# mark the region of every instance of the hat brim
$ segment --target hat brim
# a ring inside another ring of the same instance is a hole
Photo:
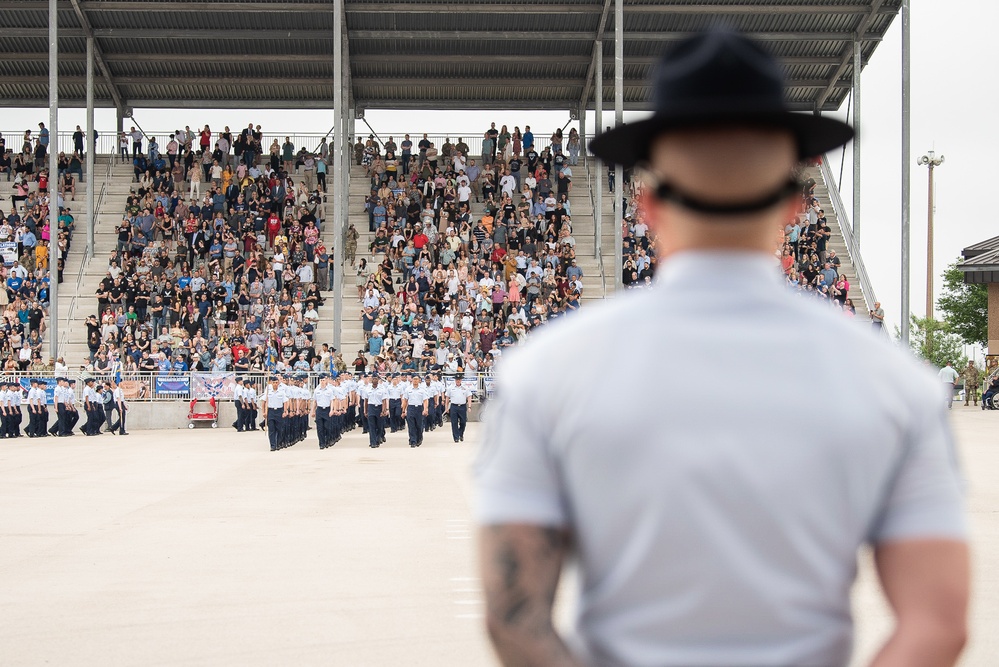
[[[850,141],[854,136],[854,129],[849,125],[833,118],[786,111],[768,111],[756,113],[731,113],[676,115],[658,114],[643,120],[627,124],[603,133],[589,142],[589,150],[607,164],[619,164],[626,168],[634,167],[638,163],[648,159],[651,142],[656,137],[668,131],[696,127],[755,125],[788,130],[796,137],[798,148],[799,160],[821,155]]]

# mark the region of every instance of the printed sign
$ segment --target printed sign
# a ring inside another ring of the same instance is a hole
[[[180,396],[186,396],[190,394],[191,383],[189,377],[176,377],[165,376],[161,377],[157,377],[155,381],[155,390],[157,394],[170,394]]]
[[[54,389],[57,385],[55,378],[38,378],[38,379],[45,391],[46,401],[46,405],[51,405],[54,403],[53,394]],[[30,389],[30,378],[22,378],[17,379],[25,397]]]
[[[14,265],[18,259],[17,244],[14,242],[2,242],[0,245],[0,255],[5,265],[9,267]]]

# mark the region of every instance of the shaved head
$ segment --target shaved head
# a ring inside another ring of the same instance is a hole
[[[777,189],[791,177],[797,162],[797,147],[794,137],[785,130],[752,127],[704,127],[668,132],[655,139],[650,148],[650,167],[656,177],[689,195],[712,203],[725,204],[754,200]],[[750,250],[773,251],[777,242],[777,231],[793,212],[797,200],[791,198],[761,212],[724,216],[699,213],[650,196],[644,209],[649,223],[660,236],[665,254],[687,249]]]

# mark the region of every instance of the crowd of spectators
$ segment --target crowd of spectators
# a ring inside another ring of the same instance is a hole
[[[323,183],[312,181],[311,171],[328,159],[326,142],[314,153],[294,147],[289,140],[268,153],[260,151],[261,127],[251,124],[239,133],[181,130],[171,134],[162,151],[156,139],[134,130],[121,136],[121,157],[132,161],[135,177],[106,272],[96,292],[97,313],[87,318],[88,369],[97,372],[177,374],[189,371],[298,371],[331,372],[347,369],[339,353],[317,339],[318,310],[328,296],[332,268],[330,254],[321,237],[324,211]]]
[[[851,285],[847,276],[841,273],[841,259],[828,245],[832,232],[821,204],[815,195],[816,181],[811,178],[803,178],[799,209],[779,232],[777,256],[789,287],[798,294],[823,300],[851,317],[855,316],[856,309],[850,296]],[[655,239],[644,219],[636,202],[641,198],[642,182],[626,172],[624,180],[625,213],[622,225],[623,243],[623,259],[622,282],[627,289],[635,289],[651,285],[657,263]],[[612,177],[609,183],[612,192],[614,185]]]
[[[370,180],[370,193],[365,202],[368,226],[367,254],[357,258],[357,244],[361,235],[352,225],[347,234],[346,257],[354,269],[366,344],[351,363],[355,369],[384,372],[439,370],[449,375],[487,373],[505,347],[517,344],[534,328],[578,309],[583,290],[583,272],[576,262],[570,199],[573,175],[582,148],[575,128],[565,135],[558,128],[542,148],[529,127],[512,129],[492,123],[473,148],[460,136],[453,144],[449,137],[439,147],[424,134],[418,139],[388,137],[383,144],[372,135],[353,144],[353,156]]]
[[[80,176],[80,159],[76,153],[69,159],[60,152],[59,159],[58,188],[51,187],[47,166],[51,136],[43,123],[39,123],[39,133],[26,130],[20,151],[8,146],[6,138],[0,135],[0,173],[6,173],[8,182],[13,177],[9,206],[0,220],[0,249],[3,261],[0,270],[4,288],[0,293],[0,309],[3,313],[0,328],[0,361],[5,372],[54,370],[55,361],[43,353],[49,302],[49,246],[54,243],[57,250],[57,276],[61,284],[66,255],[71,245],[74,226],[73,213],[66,204],[65,195],[75,196],[75,179]],[[52,209],[57,209],[55,234],[51,228]]]

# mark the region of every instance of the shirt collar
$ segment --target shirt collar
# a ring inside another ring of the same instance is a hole
[[[664,260],[657,269],[655,283],[658,290],[671,291],[678,289],[697,291],[723,291],[729,293],[743,293],[762,290],[778,290],[783,286],[779,262],[771,255],[754,251],[691,251],[678,252]]]

